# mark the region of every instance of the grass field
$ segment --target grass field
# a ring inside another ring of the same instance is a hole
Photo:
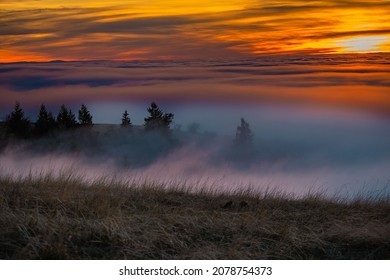
[[[318,195],[311,195],[304,198],[295,198],[279,194],[255,195],[249,192],[232,194],[214,193],[206,190],[194,193],[179,186],[167,186],[149,185],[128,187],[121,183],[106,180],[84,183],[78,178],[67,176],[56,178],[44,175],[40,178],[27,177],[16,179],[0,177],[0,258],[5,259],[390,259],[390,198],[367,200],[357,199],[348,202],[335,199],[325,199]]]

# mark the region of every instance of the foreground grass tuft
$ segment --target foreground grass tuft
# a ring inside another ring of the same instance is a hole
[[[231,195],[206,192],[192,193],[185,188],[148,185],[129,187],[117,182],[98,181],[88,184],[77,178],[66,176],[54,179],[49,176],[31,177],[16,179],[0,178],[0,258],[5,259],[390,259],[390,199],[365,201],[361,199],[350,202],[325,199],[314,195],[299,199],[295,199],[280,195],[256,195],[246,192]]]

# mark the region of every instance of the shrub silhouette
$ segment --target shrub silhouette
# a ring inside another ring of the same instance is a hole
[[[29,136],[30,128],[31,128],[31,124],[30,120],[26,117],[25,116],[23,109],[21,107],[19,102],[16,102],[14,109],[8,116],[7,114],[4,124],[7,133],[15,136],[21,138],[25,138]]]
[[[174,114],[170,113],[163,113],[163,111],[159,108],[155,102],[152,102],[150,106],[147,110],[149,112],[149,116],[144,119],[145,123],[144,126],[146,131],[147,130],[169,130],[169,129],[174,117]]]

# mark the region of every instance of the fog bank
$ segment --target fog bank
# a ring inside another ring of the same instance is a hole
[[[201,123],[198,131],[189,129],[185,125],[180,129],[173,130],[168,136],[157,133],[145,133],[141,127],[126,129],[116,125],[96,125],[90,130],[79,130],[57,134],[49,137],[21,142],[12,142],[3,148],[0,154],[0,175],[20,176],[51,174],[58,177],[62,174],[80,176],[83,180],[92,181],[100,178],[120,180],[126,182],[130,185],[148,183],[169,186],[187,186],[195,191],[203,188],[219,191],[236,191],[250,189],[256,192],[279,192],[293,194],[299,196],[314,192],[319,192],[329,196],[349,198],[361,195],[372,197],[383,197],[390,194],[390,134],[388,122],[351,115],[324,115],[308,118],[303,114],[285,113],[291,118],[285,118],[280,112],[262,118],[255,122],[250,114],[247,120],[251,125],[254,135],[253,146],[249,149],[235,145],[233,141],[238,120],[230,125],[230,133],[227,125],[219,129],[205,128],[206,123]]]

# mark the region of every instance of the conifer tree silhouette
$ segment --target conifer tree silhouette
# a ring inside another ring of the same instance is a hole
[[[53,129],[54,129],[56,125],[55,120],[51,112],[48,112],[44,104],[42,104],[39,113],[37,121],[35,125],[34,131],[36,135],[41,136],[47,133]]]
[[[132,125],[129,115],[128,111],[126,109],[122,116],[122,121],[121,125],[125,127],[131,127]]]
[[[31,126],[31,124],[30,120],[26,117],[24,112],[19,102],[16,102],[14,109],[8,116],[7,114],[4,125],[6,129],[6,132],[20,138],[26,138],[29,134]]]
[[[144,125],[146,130],[167,130],[169,129],[174,117],[174,114],[170,113],[166,113],[164,114],[162,110],[159,108],[155,102],[152,102],[150,106],[147,110],[149,112],[149,116],[144,119],[145,123]]]
[[[241,146],[251,146],[253,143],[253,134],[251,130],[248,122],[246,122],[244,118],[241,118],[241,122],[240,126],[237,127],[235,142],[237,144]]]
[[[56,119],[57,124],[60,129],[71,129],[77,127],[77,122],[75,116],[72,112],[71,110],[66,108],[65,105],[62,105]]]
[[[88,110],[86,106],[87,105],[82,104],[80,109],[78,112],[78,119],[81,126],[93,126],[93,120],[92,122],[93,117],[92,116]]]
[[[236,136],[235,136],[233,148],[230,155],[232,159],[239,163],[240,163],[241,167],[246,165],[250,163],[254,158],[256,151],[253,141],[253,134],[250,127],[248,121],[247,123],[243,117],[240,123],[236,130]]]

